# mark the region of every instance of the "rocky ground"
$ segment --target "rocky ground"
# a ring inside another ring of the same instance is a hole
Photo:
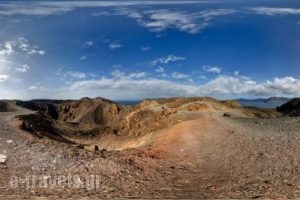
[[[193,114],[193,118],[187,117],[187,121],[181,121],[171,126],[149,134],[131,140],[127,139],[126,145],[122,144],[114,145],[121,147],[122,151],[106,151],[101,149],[94,151],[87,150],[77,144],[72,144],[34,135],[20,129],[21,121],[15,118],[16,115],[33,113],[31,111],[17,107],[11,112],[0,112],[0,154],[6,156],[5,161],[0,166],[0,199],[6,199],[46,197],[50,199],[61,198],[79,198],[87,196],[91,199],[99,197],[152,198],[300,198],[300,118],[295,117],[263,118],[251,117],[239,108],[235,109],[227,109],[224,117],[224,109],[212,109],[212,104],[195,109],[189,104],[187,111]],[[61,175],[78,175],[80,181],[84,179],[85,175],[99,175],[99,189],[64,187],[57,186],[52,188],[28,187],[20,182],[17,188],[12,188],[10,183],[12,175],[23,178],[27,174],[40,176],[44,179]],[[124,147],[138,146],[140,147],[131,149]],[[162,109],[160,105],[154,108]],[[110,142],[114,142],[113,138]]]

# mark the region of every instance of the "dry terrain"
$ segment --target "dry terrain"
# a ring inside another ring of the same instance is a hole
[[[29,105],[25,102],[17,102],[17,104],[37,111],[31,111],[16,105],[14,101],[7,101],[0,103],[0,154],[7,156],[4,163],[0,164],[0,199],[6,199],[46,197],[50,199],[61,198],[79,199],[87,195],[90,199],[114,197],[133,198],[278,198],[300,198],[300,118],[283,116],[275,110],[244,109],[234,101],[220,102],[210,98],[183,98],[148,100],[142,102],[136,106],[122,106],[110,101],[99,99],[83,99],[79,101],[47,102],[37,102]],[[61,187],[45,188],[28,188],[24,183],[15,188],[10,187],[10,176],[24,177],[26,173],[45,177],[72,174],[82,177],[93,174],[101,176],[98,189]]]

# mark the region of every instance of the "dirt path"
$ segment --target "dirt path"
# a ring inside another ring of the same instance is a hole
[[[158,148],[164,147],[171,152],[170,167],[173,171],[169,177],[170,188],[176,188],[169,193],[180,197],[219,198],[223,198],[227,197],[234,198],[283,197],[295,198],[300,196],[300,142],[299,119],[266,120],[252,119],[245,120],[229,119],[225,118],[218,113],[208,115],[204,115],[196,120],[187,122],[177,125],[169,131],[167,135],[159,141]],[[287,127],[291,130],[281,128],[279,127]],[[269,125],[265,124],[267,121]]]

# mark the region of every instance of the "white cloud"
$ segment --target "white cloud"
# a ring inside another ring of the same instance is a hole
[[[0,55],[0,63],[4,64],[8,64],[12,63],[12,62],[8,60],[5,58],[3,58],[5,57]]]
[[[131,79],[139,79],[144,78],[148,75],[147,74],[146,72],[135,72],[137,73],[132,73],[128,75],[128,78]]]
[[[21,67],[16,68],[16,71],[23,73],[28,71],[30,68],[29,66],[25,64],[26,65],[22,65]]]
[[[207,79],[207,77],[202,75],[201,75],[199,76],[198,77],[198,78],[203,80]]]
[[[237,76],[238,76],[240,72],[236,70],[235,72],[234,70],[234,75]]]
[[[24,64],[22,66],[22,61],[24,62],[28,62],[28,59],[34,56],[40,56],[45,54],[45,51],[40,49],[38,46],[32,45],[28,42],[28,40],[23,37],[19,37],[19,38],[12,40],[0,42],[0,58],[1,68],[6,70],[6,72],[1,71],[2,73],[9,74],[7,71],[12,69],[18,72],[26,72],[29,70],[29,66]],[[1,82],[9,77],[2,76],[1,78]],[[18,79],[19,78],[13,77],[15,78],[10,79],[10,81],[14,81]]]
[[[10,56],[15,53],[23,53],[29,55],[44,55],[45,53],[45,51],[40,49],[36,46],[31,46],[28,41],[28,40],[22,37],[20,37],[15,40],[7,41],[3,44],[0,43],[0,56],[4,56],[6,57]]]
[[[156,32],[160,32],[169,28],[174,28],[191,33],[196,33],[203,26],[201,23],[199,27],[199,25],[195,23],[195,16],[182,12],[163,10],[157,10],[153,11],[149,11],[145,13],[148,15],[149,19],[139,20],[139,24],[150,29],[152,31]]]
[[[151,62],[154,66],[158,64],[167,64],[172,62],[181,61],[185,60],[187,58],[183,57],[182,57],[171,54],[172,55],[168,55],[168,56],[156,59]]]
[[[70,11],[73,9],[71,7],[47,6],[35,5],[31,3],[27,4],[29,5],[23,5],[17,4],[19,5],[11,4],[1,4],[1,6],[0,15],[4,16],[9,15],[46,15],[59,14]]]
[[[193,89],[194,91],[194,86],[190,86],[177,83],[171,81],[156,79],[150,78],[152,79],[111,79],[104,77],[100,78],[102,79],[97,80],[81,81],[75,82],[67,89],[72,91],[96,93],[103,96],[114,99],[132,99],[160,97],[171,96],[184,96],[188,93],[192,94]]]
[[[119,9],[117,14],[124,15],[128,17],[136,20],[138,24],[149,29],[151,31],[156,32],[160,32],[164,31],[168,29],[176,29],[180,31],[185,32],[192,34],[198,33],[202,30],[209,26],[215,18],[236,13],[238,11],[231,9],[214,9],[206,10],[199,12],[194,12],[178,11],[163,9],[157,10],[139,11],[131,9],[125,8],[127,9],[121,8],[123,9]],[[133,17],[132,13],[136,13]]]
[[[73,10],[79,8],[100,7],[98,8],[113,7],[117,7],[147,5],[156,5],[189,4],[193,4],[206,3],[210,1],[201,1],[196,1],[34,1],[26,2],[26,4],[17,4],[9,2],[3,3],[0,4],[1,8],[0,12],[0,16],[7,15],[47,15],[62,14]],[[98,12],[104,14],[107,12]]]
[[[211,66],[205,65],[204,67],[203,65],[203,70],[207,72],[217,73],[221,73],[222,71],[222,69],[220,67],[216,66]]]
[[[76,79],[83,79],[87,77],[87,75],[85,73],[76,71],[69,71],[63,76],[68,77],[70,77]]]
[[[249,97],[276,96],[296,96],[300,95],[300,78],[287,77],[275,78],[272,80],[259,83],[247,77],[238,75],[220,75],[204,84],[199,85],[193,84],[193,77],[190,75],[182,73],[174,72],[170,75],[177,80],[175,81],[172,81],[164,79],[159,79],[151,77],[147,77],[145,72],[131,73],[125,73],[117,70],[112,73],[112,78],[104,76],[98,80],[94,79],[90,80],[78,81],[73,82],[67,89],[69,91],[77,91],[83,95],[82,92],[91,96],[95,94],[114,99],[130,99],[151,98],[160,97],[183,96],[210,96],[218,98],[231,98],[245,96]],[[179,80],[184,80],[185,82],[178,81]]]
[[[90,47],[94,45],[93,41],[89,40],[85,42],[84,45],[86,47]]]
[[[45,55],[45,51],[41,50],[38,50],[32,49],[27,52],[29,55],[35,55],[33,54],[41,55]]]
[[[27,89],[31,90],[35,90],[38,89],[38,86],[34,85],[31,86]]]
[[[124,72],[119,70],[115,70],[110,75],[102,77],[98,79],[81,72],[69,71],[65,78],[69,81],[67,85],[57,89],[43,89],[37,84],[32,85],[26,89],[27,93],[23,93],[16,91],[8,91],[11,95],[5,93],[4,97],[19,98],[45,98],[49,97],[54,98],[80,98],[83,96],[91,96],[89,97],[101,96],[112,99],[137,99],[163,97],[182,96],[186,97],[193,96],[210,96],[223,99],[228,98],[250,97],[289,96],[300,96],[300,78],[290,77],[276,77],[271,80],[260,82],[236,73],[231,75],[220,75],[210,80],[205,77],[194,76],[184,73],[174,72],[170,74],[160,73],[160,78],[153,77],[145,72]],[[0,82],[8,81],[9,75],[4,74],[0,76]],[[195,78],[202,78],[207,82],[203,84],[197,83]],[[35,90],[31,93],[27,91]]]
[[[182,73],[174,72],[171,74],[172,78],[180,80],[181,79],[186,79],[192,76],[190,76],[190,75]]]
[[[115,64],[117,65],[114,65],[111,67],[115,69],[122,68],[122,65],[120,64]]]
[[[33,92],[37,92],[37,90],[41,91],[46,90],[46,88],[42,86],[41,86],[40,82],[36,82],[35,84],[30,86],[26,89],[34,91],[33,90],[35,91]]]
[[[118,13],[110,13],[106,11],[100,11],[91,15],[96,16],[125,15],[133,19],[137,20],[138,24],[147,28],[155,32],[160,32],[170,28],[189,33],[197,33],[204,29],[212,23],[215,18],[236,13],[236,10],[228,9],[214,9],[197,12],[190,12],[165,10],[153,10],[142,12],[138,10],[134,10],[136,6],[151,5],[172,5],[209,3],[211,1],[72,1],[40,1],[42,2],[32,1],[25,5],[10,3],[1,4],[0,16],[15,15],[47,15],[62,14],[80,8],[85,8],[98,7],[100,8],[113,7],[118,9]]]
[[[257,7],[255,8],[249,8],[249,10],[250,10],[257,14],[273,16],[276,15],[296,15],[300,14],[300,9],[292,8],[281,8],[265,7]]]
[[[94,13],[91,15],[96,17],[99,16],[111,16],[111,13],[106,11],[101,11],[99,12]]]
[[[111,76],[114,78],[118,78],[122,79],[122,78],[126,77],[124,72],[119,71],[121,70],[116,70],[112,72],[111,71]]]
[[[144,51],[148,51],[152,48],[150,47],[146,46],[148,47],[143,47],[142,46],[141,51],[146,52]]]
[[[0,42],[0,56],[9,56],[14,53],[14,51],[11,43],[9,42],[5,42],[5,43],[3,46]]]
[[[199,18],[204,20],[205,21],[210,21],[214,19],[215,17],[219,17],[223,16],[230,15],[237,13],[239,11],[232,9],[208,9],[210,10],[206,10],[199,12]]]
[[[121,44],[117,43],[111,43],[110,45],[109,43],[109,48],[112,50],[121,48],[123,46]]]
[[[160,66],[159,65],[155,71],[158,73],[164,73],[165,69],[162,67]]]
[[[114,70],[116,71],[111,72],[111,76],[115,79],[139,79],[144,78],[148,75],[147,74],[146,72],[140,72],[126,73],[119,70]]]
[[[1,74],[0,75],[0,82],[4,82],[8,80],[9,79],[9,75]]]
[[[80,57],[80,61],[86,60],[88,57],[89,56],[84,55]]]
[[[287,95],[296,96],[300,95],[298,88],[300,87],[300,79],[298,79],[291,77],[275,78],[271,81],[267,81],[262,83],[257,83],[257,82],[246,77],[240,76],[241,77],[233,76],[229,76],[221,75],[216,78],[212,80],[201,88],[209,94],[220,93],[218,94],[237,95],[263,96],[283,96]]]

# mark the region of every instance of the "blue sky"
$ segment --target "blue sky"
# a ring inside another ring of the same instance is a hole
[[[219,1],[215,0],[205,1],[122,1],[0,1],[0,99],[18,99],[51,98],[68,99],[100,96],[116,100],[133,100],[147,98],[179,96],[211,96],[219,99],[238,98],[251,98],[277,96],[300,96],[300,43],[298,42],[300,33],[300,1],[249,1],[243,0]]]

